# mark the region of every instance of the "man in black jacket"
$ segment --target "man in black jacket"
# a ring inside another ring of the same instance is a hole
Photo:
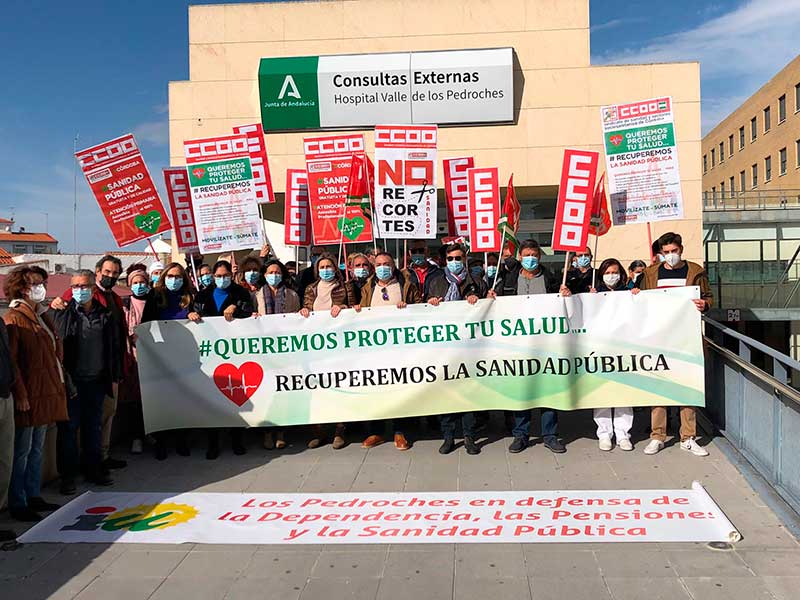
[[[69,421],[59,425],[58,446],[59,471],[62,477],[61,492],[67,495],[75,493],[75,479],[79,471],[83,471],[88,481],[104,487],[114,482],[101,462],[101,436],[104,396],[111,393],[112,385],[120,380],[122,369],[121,344],[119,340],[119,327],[109,311],[95,296],[95,274],[84,269],[73,276],[71,282],[71,299],[64,310],[51,310],[50,314],[64,345],[64,365],[68,381],[68,407]],[[82,458],[79,453],[77,436],[80,429]]]
[[[541,249],[537,241],[531,239],[521,242],[519,251],[520,259],[507,258],[505,262],[502,277],[493,291],[489,292],[490,296],[532,295],[559,292],[560,284],[556,276],[540,263]],[[552,409],[542,409],[541,423],[544,445],[554,453],[564,453],[567,449],[557,436],[558,413]],[[514,411],[514,426],[512,432],[514,439],[509,448],[510,453],[522,452],[528,445],[530,436],[531,410]]]
[[[11,387],[15,379],[15,372],[10,353],[8,335],[4,321],[0,318],[0,510],[5,506],[12,469],[15,432],[14,402],[11,396]],[[13,530],[0,529],[0,543],[15,540],[17,535]]]

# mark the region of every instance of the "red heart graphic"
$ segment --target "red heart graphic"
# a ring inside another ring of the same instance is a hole
[[[199,179],[203,177],[205,173],[205,169],[203,168],[197,168],[193,170],[193,172],[194,176]]]
[[[619,146],[623,140],[623,139],[622,135],[616,134],[618,135],[614,135],[610,136],[609,141],[615,146]]]
[[[215,369],[213,376],[214,381],[219,390],[232,402],[240,407],[248,401],[260,386],[263,379],[263,368],[256,362],[247,362],[238,367],[226,362]]]

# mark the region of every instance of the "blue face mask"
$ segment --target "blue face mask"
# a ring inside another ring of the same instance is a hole
[[[214,280],[212,275],[210,274],[204,274],[200,276],[200,283],[203,287],[207,287],[211,285],[213,281]]]
[[[220,289],[227,289],[231,284],[231,276],[226,276],[218,277],[214,277],[215,286]]]
[[[483,274],[483,268],[479,266],[475,266],[470,269],[470,273],[475,277],[480,278],[482,278]]]
[[[364,267],[358,267],[354,269],[354,274],[356,278],[362,279],[367,277],[369,273],[368,269]]]
[[[149,286],[145,283],[136,283],[131,286],[131,290],[132,294],[136,297],[142,297],[146,295],[149,290]]]
[[[346,270],[346,264],[344,263],[340,263],[339,265],[339,269],[342,271]]]
[[[258,271],[247,271],[244,275],[245,280],[248,284],[253,285],[257,283],[259,279],[259,275],[260,275]]]
[[[487,276],[490,278],[496,277],[495,276],[497,272],[497,266],[489,265],[491,266],[487,266]]]
[[[327,282],[331,281],[335,278],[334,269],[330,267],[326,267],[319,270],[319,275],[322,280]]]
[[[173,292],[178,291],[181,289],[183,283],[183,279],[179,277],[167,276],[165,279],[165,284],[168,290]]]
[[[447,262],[447,267],[450,272],[457,275],[462,272],[464,268],[464,263],[461,261],[452,260]]]
[[[92,289],[73,289],[73,297],[78,304],[84,304],[90,300],[92,296]]]
[[[375,267],[376,274],[379,280],[386,281],[390,279],[392,275],[392,267],[385,265],[381,265]]]
[[[579,256],[577,259],[577,266],[580,268],[585,268],[589,267],[591,263],[591,259],[589,256],[583,255],[584,256]]]
[[[161,274],[152,274],[151,277],[151,281],[154,285],[155,284],[159,281],[160,275]]]
[[[412,254],[411,255],[411,259],[412,263],[419,266],[425,264],[426,260],[424,254],[418,253],[414,253]]]
[[[272,273],[266,275],[267,282],[270,286],[275,287],[282,282],[282,275],[278,273]]]
[[[537,269],[539,265],[539,259],[534,256],[526,256],[521,258],[521,263],[522,267],[527,271],[533,271]]]

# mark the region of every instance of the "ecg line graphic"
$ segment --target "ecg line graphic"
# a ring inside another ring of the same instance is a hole
[[[242,374],[241,385],[237,386],[233,385],[232,375],[229,374],[227,377],[228,381],[227,386],[219,388],[223,391],[227,391],[232,397],[235,390],[242,390],[243,394],[247,396],[248,389],[252,389],[255,391],[260,386],[256,385],[246,385],[246,378],[244,374]]]

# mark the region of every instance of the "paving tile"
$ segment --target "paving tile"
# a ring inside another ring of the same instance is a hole
[[[763,577],[768,590],[775,596],[776,600],[796,600],[800,594],[800,574],[795,576]]]
[[[600,575],[594,551],[574,549],[566,552],[557,552],[550,549],[551,544],[530,544],[523,547],[527,573],[529,576],[578,577],[591,577]]]
[[[455,567],[456,579],[466,576],[476,578],[515,578],[526,577],[525,560],[520,545],[490,544],[467,544],[456,546]]]
[[[666,554],[670,563],[680,577],[737,577],[743,577],[752,575],[751,571],[738,554],[732,551],[719,551],[708,549],[698,549],[696,550],[667,550]]]
[[[565,578],[544,576],[528,578],[533,600],[575,600],[583,598],[594,600],[612,600],[606,585],[601,577],[571,577]]]
[[[441,548],[438,552],[412,552],[396,550],[397,546],[393,546],[389,551],[384,570],[383,577],[414,577],[453,576],[454,570],[454,553]]]
[[[387,553],[386,546],[377,546],[372,551],[342,552],[335,552],[323,551],[310,574],[311,578],[338,579],[366,578],[371,577],[377,578],[382,575]]]
[[[240,549],[224,552],[192,551],[183,559],[169,575],[170,579],[196,579],[208,577],[212,573],[214,577],[235,579],[246,570],[255,552],[255,546],[247,550],[241,545]]]
[[[218,577],[210,577],[182,578],[168,577],[158,588],[148,600],[185,600],[189,597],[193,600],[223,600],[234,582],[234,578]]]
[[[692,599],[679,578],[656,577],[650,578],[625,577],[606,577],[605,582],[615,600],[692,600]],[[701,597],[695,600],[706,600]]]
[[[768,591],[766,582],[761,577],[704,577],[700,578],[681,578],[684,584],[693,598],[697,600],[774,600],[774,596]]]
[[[39,570],[63,550],[62,545],[50,544],[39,544],[35,545],[28,544],[17,546],[15,550],[11,551],[0,552],[0,578],[26,577]]]
[[[74,600],[147,600],[163,582],[163,578],[149,577],[144,578],[137,576],[125,578],[110,578],[104,577],[96,578],[76,596]]]
[[[381,578],[377,595],[377,600],[410,600],[415,599],[424,600],[449,600],[453,597],[453,578],[452,571],[440,573],[424,573],[408,577],[388,576]]]
[[[128,578],[132,577],[145,578],[156,578],[163,579],[170,575],[178,565],[187,555],[189,551],[165,551],[161,552],[132,550],[124,553],[124,559],[118,560],[111,564],[105,571],[103,575],[103,579],[114,578]]]
[[[300,597],[303,600],[372,600],[376,597],[380,580],[375,578],[340,579],[318,578],[311,578],[307,583]]]
[[[96,579],[96,576],[86,573],[79,573],[70,577],[61,577],[40,575],[26,578],[0,579],[0,597],[5,599],[34,600],[71,600]]]
[[[267,551],[259,551],[253,554],[241,577],[262,579],[276,577],[309,576],[320,555],[320,551],[296,552],[284,552],[280,550],[271,550]]]
[[[345,462],[319,462],[314,465],[308,476],[303,482],[300,491],[304,493],[322,493],[345,492],[349,491],[356,477],[361,466],[360,462],[353,464]]]
[[[464,576],[456,578],[453,598],[460,600],[485,600],[489,598],[512,598],[516,600],[529,600],[531,596],[530,583],[527,577],[510,578],[506,577],[476,578]]]
[[[676,573],[669,561],[666,553],[659,549],[649,550],[638,548],[630,548],[625,544],[616,545],[610,542],[607,549],[596,552],[596,557],[603,577],[676,577]]]
[[[263,598],[267,599],[296,600],[300,597],[308,582],[308,577],[304,574],[294,574],[289,576],[264,578],[254,578],[246,577],[235,580],[227,591],[225,600],[253,600]]]
[[[742,559],[753,571],[756,575],[765,576],[779,576],[794,575],[800,573],[800,550],[774,550],[773,549],[760,551],[750,550],[742,550],[738,552]]]

